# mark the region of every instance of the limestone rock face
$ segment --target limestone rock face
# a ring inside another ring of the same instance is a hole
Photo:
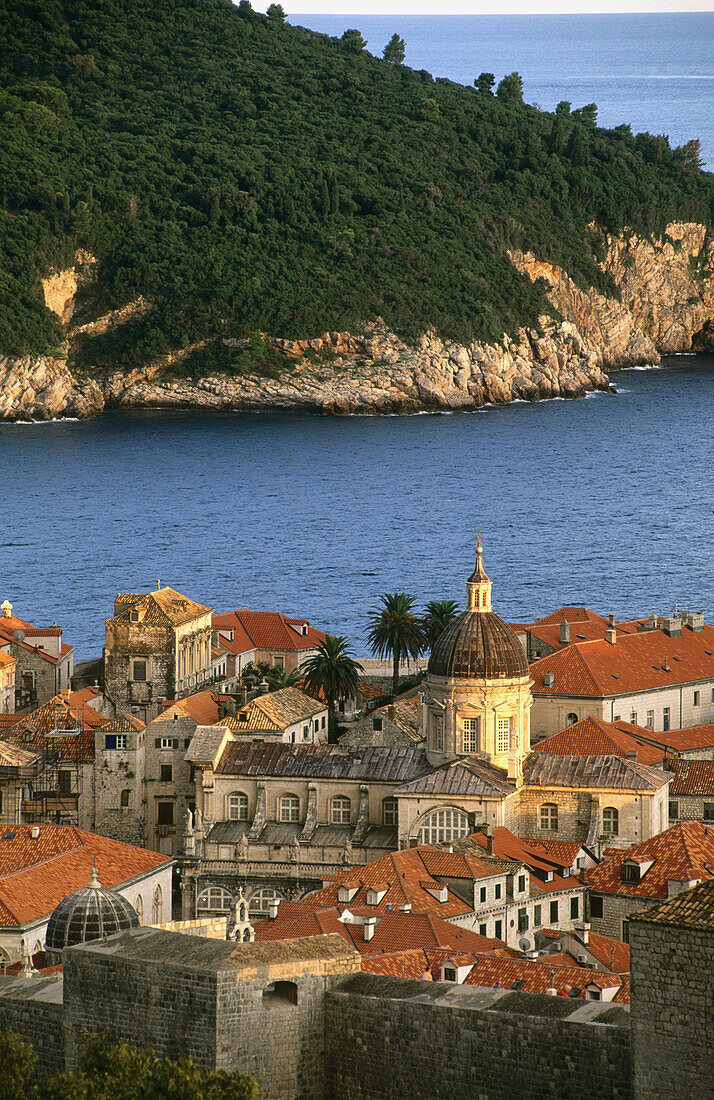
[[[272,339],[273,346],[285,356],[285,371],[275,379],[256,375],[214,376],[176,381],[174,366],[202,344],[181,348],[152,363],[128,372],[115,371],[93,380],[75,377],[60,356],[0,360],[0,419],[47,419],[58,416],[92,416],[106,406],[142,408],[202,408],[220,410],[301,410],[327,414],[407,412],[468,409],[513,401],[576,396],[609,388],[608,369],[657,362],[660,355],[714,346],[714,239],[703,225],[677,223],[670,225],[661,240],[649,241],[630,233],[602,239],[602,267],[618,288],[619,300],[592,288],[583,291],[563,270],[528,253],[511,252],[513,265],[533,280],[545,279],[548,298],[562,320],[543,314],[533,328],[523,328],[495,345],[476,341],[465,346],[425,331],[412,345],[400,339],[378,319],[363,326],[361,333],[330,331],[309,340]],[[94,270],[95,258],[78,253],[73,270],[51,273],[43,283],[47,303],[68,326],[78,286]],[[151,309],[151,304],[140,298],[90,323],[67,330],[68,343],[80,333],[99,334]]]

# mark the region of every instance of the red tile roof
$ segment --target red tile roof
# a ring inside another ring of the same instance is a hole
[[[568,621],[570,628],[570,644],[580,641],[587,641],[604,638],[610,624],[608,618],[585,608],[562,608],[539,620],[526,628],[531,634],[556,650],[561,649],[560,636],[560,627],[563,620]],[[635,633],[637,629],[637,621],[624,623],[620,622],[615,624],[618,633]]]
[[[276,651],[296,651],[315,648],[325,640],[326,634],[310,625],[307,620],[292,617],[276,612],[257,612],[244,608],[229,612],[212,615],[212,626],[219,631],[234,630],[234,644],[240,644],[240,640],[244,639],[245,649],[234,651],[239,652],[252,649],[264,649]],[[300,629],[307,625],[307,632],[304,636]]]
[[[200,725],[214,725],[220,721],[220,708],[214,693],[211,689],[206,689],[172,703],[158,715],[156,720],[173,719],[174,715],[187,715],[195,720]]]
[[[629,751],[636,751],[638,762],[650,765],[656,765],[662,763],[664,752],[662,748],[637,739],[637,733],[647,736],[653,736],[652,731],[624,723],[609,723],[590,715],[563,730],[542,740],[533,746],[533,751],[561,755],[593,755],[597,756],[616,755],[624,759]]]
[[[398,951],[393,954],[375,955],[364,956],[361,961],[362,970],[367,972],[390,976],[426,980],[432,980],[428,955],[423,949]]]
[[[522,991],[545,994],[552,984],[560,996],[569,996],[574,989],[579,991],[579,996],[584,998],[586,987],[594,986],[601,990],[616,988],[620,990],[624,983],[619,975],[579,967],[556,965],[551,967],[538,960],[517,959],[481,955],[465,981],[466,985],[510,989],[516,981],[523,982]]]
[[[530,664],[534,694],[603,697],[714,678],[714,627],[705,623],[704,630],[696,632],[683,625],[681,636],[671,637],[660,629],[618,636],[614,646],[603,640],[577,642]],[[551,672],[556,679],[552,687],[545,687],[544,675]]]
[[[31,825],[5,826],[0,832],[0,925],[10,927],[21,926],[49,915],[63,897],[88,884],[93,863],[96,859],[100,880],[107,889],[119,886],[139,875],[170,862],[170,857],[93,834],[73,826],[39,825],[40,835],[36,840],[31,837]]]
[[[714,723],[709,723],[676,730],[672,730],[658,734],[649,731],[645,731],[648,738],[675,752],[685,752],[698,749],[714,747]]]
[[[76,760],[90,760],[94,758],[94,732],[111,722],[88,705],[70,707],[65,696],[60,695],[53,698],[33,711],[19,716],[19,720],[2,730],[5,741],[37,752],[48,748],[57,749],[64,758]],[[67,731],[67,736],[54,733],[55,730]]]
[[[543,893],[577,888],[582,884],[576,875],[563,876],[560,869],[571,867],[583,845],[574,842],[543,841],[518,837],[505,827],[494,827],[491,831],[493,842],[493,855],[498,858],[518,862],[528,867],[531,873],[530,880],[532,890]],[[487,840],[483,833],[478,832],[453,844],[457,850],[480,848],[486,852]],[[549,882],[544,879],[549,872],[554,876]]]
[[[593,957],[610,971],[620,974],[630,969],[630,954],[629,945],[619,940],[590,931],[586,944],[582,932],[574,931],[564,932],[556,928],[544,928],[535,930],[538,936],[551,941],[559,940],[566,944],[569,937],[583,945],[584,950],[588,950]],[[576,965],[575,957],[569,950],[560,953],[539,955],[537,961],[546,964],[567,965],[571,966]],[[575,947],[575,955],[581,952]]]
[[[670,787],[670,796],[705,796],[714,795],[714,761],[681,759],[673,762],[672,766],[675,773],[675,777]]]
[[[0,665],[10,666],[16,663],[16,659],[2,650],[0,648]]]
[[[650,898],[668,898],[668,880],[685,881],[695,878],[704,880],[714,877],[714,830],[694,821],[680,823],[648,840],[623,850],[609,850],[609,857],[586,873],[587,884],[592,892]],[[623,866],[626,860],[653,861],[651,866],[644,872],[639,882],[622,882]]]

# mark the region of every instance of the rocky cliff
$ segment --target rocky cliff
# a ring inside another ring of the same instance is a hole
[[[77,332],[102,332],[151,306],[141,299],[96,321],[67,332],[67,342],[60,355],[0,360],[0,420],[95,416],[105,407],[306,410],[327,413],[374,413],[476,408],[485,404],[556,397],[574,397],[609,386],[607,370],[659,361],[659,355],[714,347],[714,237],[700,224],[671,224],[661,240],[649,241],[630,234],[602,239],[602,266],[619,290],[619,298],[579,288],[564,271],[527,253],[512,252],[511,261],[533,280],[544,279],[555,315],[541,317],[536,328],[523,329],[497,346],[475,342],[464,346],[425,332],[415,344],[406,344],[377,320],[366,325],[361,335],[331,332],[309,341],[272,341],[285,358],[285,368],[276,379],[257,375],[212,376],[176,381],[176,364],[194,349],[186,348],[126,375],[115,371],[107,377],[79,377],[68,368],[66,354]],[[94,273],[95,259],[81,253],[73,270],[51,273],[43,284],[47,305],[69,326],[77,285]]]

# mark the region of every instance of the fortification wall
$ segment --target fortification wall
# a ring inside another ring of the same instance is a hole
[[[62,1000],[62,975],[57,974],[47,977],[0,977],[0,1031],[14,1031],[34,1049],[36,1071],[40,1074],[56,1073],[64,1069],[65,1057],[65,1043],[64,1016]]]
[[[339,1096],[343,1100],[387,1100],[396,1097],[428,1097],[432,1100],[452,1100],[457,1096],[503,1100],[581,1100],[584,1094],[616,1100],[631,1100],[629,1014],[623,1006],[440,983],[419,982],[362,974],[352,977],[327,995],[326,1030],[326,1097]]]

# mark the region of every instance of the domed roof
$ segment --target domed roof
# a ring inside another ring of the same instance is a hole
[[[479,533],[476,568],[467,583],[467,609],[446,628],[435,644],[428,663],[428,675],[474,679],[491,679],[527,677],[529,672],[525,651],[510,628],[491,608],[491,583],[483,568],[483,552]]]
[[[74,892],[63,899],[51,914],[46,931],[46,949],[61,952],[65,947],[102,938],[127,929],[138,927],[140,923],[137,913],[129,902],[115,891],[102,888],[97,876],[97,869],[93,866],[89,886]]]

